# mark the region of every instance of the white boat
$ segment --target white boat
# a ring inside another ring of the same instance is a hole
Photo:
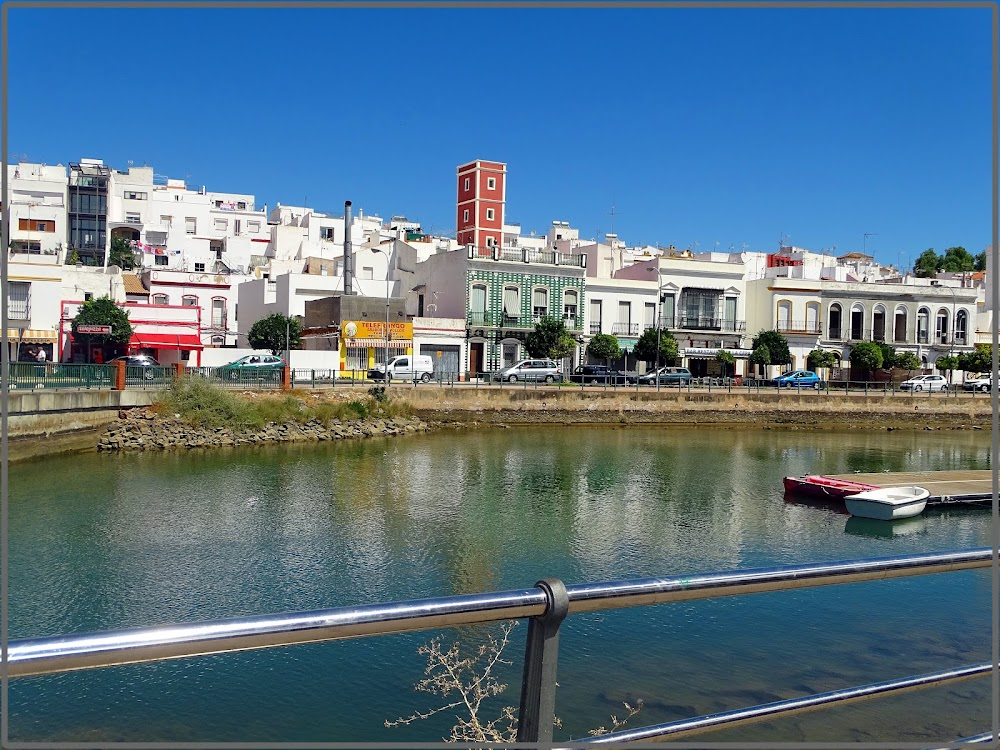
[[[848,512],[855,516],[881,520],[892,520],[919,515],[925,508],[929,492],[926,488],[915,486],[900,486],[896,487],[885,487],[866,491],[846,496],[845,501]]]

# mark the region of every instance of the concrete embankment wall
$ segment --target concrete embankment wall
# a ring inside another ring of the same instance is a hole
[[[117,419],[121,410],[150,405],[156,401],[156,392],[135,390],[116,391],[108,390],[39,390],[35,391],[11,391],[8,396],[8,454],[11,461],[36,455],[96,448],[98,431]]]
[[[991,421],[991,402],[988,396],[964,394],[953,395],[850,393],[749,391],[642,391],[589,389],[584,391],[552,389],[474,389],[418,388],[402,387],[392,392],[392,397],[410,403],[417,414],[426,419],[493,422],[506,424],[557,422],[584,423],[607,423],[782,424],[876,427],[971,426],[988,427]]]

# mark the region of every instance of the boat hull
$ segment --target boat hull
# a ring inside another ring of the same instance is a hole
[[[850,495],[879,488],[875,485],[834,479],[818,475],[809,475],[797,477],[785,477],[783,482],[786,492],[829,500],[842,499]]]
[[[846,496],[845,503],[847,509],[853,516],[888,521],[912,517],[920,514],[925,509],[929,492],[924,488],[912,486],[913,487],[893,487],[877,489]]]

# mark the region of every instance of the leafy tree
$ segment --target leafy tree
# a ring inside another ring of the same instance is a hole
[[[896,364],[896,353],[894,347],[883,342],[875,342],[881,351],[882,353],[882,363],[881,367],[884,369],[892,369]]]
[[[248,342],[253,349],[269,349],[274,356],[287,349],[298,349],[301,341],[301,325],[298,318],[286,316],[281,313],[276,313],[256,321],[251,327],[247,336]]]
[[[958,369],[967,372],[982,373],[992,370],[992,346],[989,344],[977,344],[972,352],[964,352],[958,356]]]
[[[79,309],[71,324],[74,337],[80,335],[89,336],[91,342],[101,343],[126,344],[131,340],[133,329],[129,321],[128,313],[107,296],[85,301]],[[78,334],[79,325],[102,325],[111,326],[111,334]]]
[[[134,250],[131,242],[120,237],[113,237],[111,243],[108,261],[109,265],[115,265],[125,270],[133,269],[136,265],[135,260]]]
[[[880,346],[874,342],[868,341],[857,343],[852,349],[850,355],[850,360],[852,368],[856,368],[868,373],[881,368],[883,364],[883,355]]]
[[[948,377],[950,383],[951,381],[951,375],[954,370],[959,368],[959,360],[958,356],[948,355],[940,357],[935,361],[935,365],[938,370],[948,372]]]
[[[895,368],[906,370],[908,374],[915,370],[922,369],[922,364],[919,358],[912,352],[903,352],[895,355],[894,364]]]
[[[835,366],[839,360],[834,352],[816,349],[809,352],[806,360],[808,369],[815,370],[822,368],[826,368]]]
[[[775,330],[765,330],[759,332],[753,339],[751,345],[751,350],[755,350],[761,345],[765,346],[769,352],[770,364],[775,365],[786,365],[791,363],[792,359],[789,349],[787,338]]]
[[[577,343],[570,333],[566,330],[564,322],[561,318],[546,317],[536,323],[535,330],[527,334],[525,338],[525,346],[530,356],[538,358],[550,358],[556,360],[562,359],[568,356],[575,350]]]
[[[78,252],[74,249],[68,256],[66,262],[69,265],[74,265],[80,261],[80,257]]]
[[[953,272],[972,271],[975,266],[975,258],[963,247],[957,246],[946,249],[944,256],[941,261],[940,266],[941,270],[949,272]]]
[[[662,364],[673,364],[676,360],[678,353],[678,345],[673,333],[666,329],[649,328],[645,330],[640,337],[634,350],[635,357],[649,364],[655,364],[657,360],[657,339],[659,330],[659,341],[660,345],[658,361]]]
[[[587,354],[592,358],[606,361],[620,358],[622,354],[621,348],[616,337],[612,335],[599,333],[593,336],[587,346]]]
[[[754,347],[749,358],[750,363],[765,367],[771,363],[770,351],[766,345],[760,344],[758,346]]]
[[[715,355],[715,359],[723,365],[723,373],[727,376],[729,373],[731,368],[735,365],[736,359],[732,353],[720,348]]]
[[[974,271],[986,271],[987,257],[986,251],[984,251],[974,256],[975,265],[974,263]]]
[[[936,253],[933,248],[929,248],[919,256],[914,265],[914,272],[917,277],[930,278],[936,276],[937,271],[941,269],[942,260]]]

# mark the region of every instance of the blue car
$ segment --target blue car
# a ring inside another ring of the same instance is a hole
[[[784,374],[774,379],[773,384],[778,387],[810,388],[819,389],[823,384],[821,379],[815,372],[807,370],[797,370],[792,372]]]

